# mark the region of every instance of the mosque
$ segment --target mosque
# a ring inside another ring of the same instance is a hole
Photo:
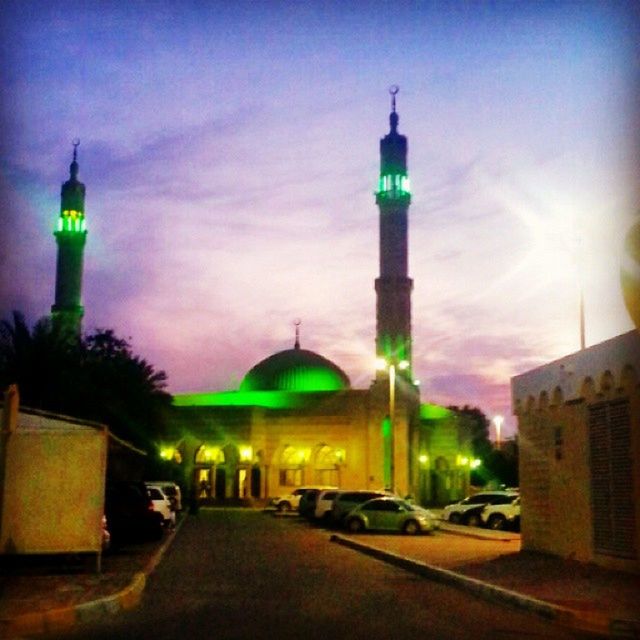
[[[412,375],[411,296],[413,281],[408,275],[408,213],[411,200],[407,167],[407,137],[398,132],[399,117],[396,108],[397,87],[391,87],[390,131],[380,140],[380,172],[376,197],[379,214],[379,277],[375,278],[376,306],[376,355],[379,366],[368,389],[353,389],[346,373],[334,362],[301,346],[298,324],[293,347],[267,356],[249,370],[237,390],[175,395],[168,428],[159,445],[162,457],[175,463],[185,486],[209,501],[260,500],[306,485],[327,485],[353,489],[390,489],[402,495],[411,495],[421,504],[440,505],[467,496],[472,462],[470,439],[457,415],[441,406],[421,403],[419,388]],[[85,186],[78,181],[77,145],[68,180],[62,187],[62,204],[56,237],[58,248],[55,303],[52,308],[53,322],[80,330],[82,265],[86,233],[84,210]]]

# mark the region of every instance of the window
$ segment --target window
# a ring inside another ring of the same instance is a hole
[[[555,459],[560,461],[563,457],[563,426],[558,426],[554,428],[554,441]]]
[[[281,469],[279,473],[279,482],[281,486],[300,486],[302,483],[302,469]]]

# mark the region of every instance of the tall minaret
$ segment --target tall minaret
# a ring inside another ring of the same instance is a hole
[[[379,207],[380,225],[380,276],[375,282],[377,297],[376,357],[385,359],[388,364],[403,365],[397,368],[399,374],[411,379],[412,356],[411,349],[411,293],[414,283],[408,276],[408,208],[411,200],[407,170],[407,138],[397,132],[399,118],[396,112],[396,95],[399,89],[395,85],[390,88],[391,99],[390,132],[380,140],[380,155],[381,159],[379,185],[376,194],[376,202]]]
[[[61,196],[61,207],[56,230],[54,234],[58,247],[56,273],[55,302],[51,309],[54,328],[79,336],[84,311],[81,301],[81,295],[83,268],[83,253],[87,235],[84,210],[85,192],[85,185],[77,179],[78,170],[77,151],[79,140],[74,140],[73,160],[70,166],[70,178],[62,185]]]

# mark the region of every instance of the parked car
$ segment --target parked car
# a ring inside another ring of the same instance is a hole
[[[315,504],[315,509],[313,515],[313,520],[327,522],[331,519],[332,508],[333,502],[337,495],[343,491],[332,489],[321,491],[317,497]]]
[[[506,498],[519,495],[516,490],[507,490],[503,491],[498,491],[482,492],[468,497],[461,501],[446,506],[443,510],[443,520],[447,521],[453,524],[462,524],[472,526],[479,526],[482,522],[480,514],[484,506],[502,501]]]
[[[176,518],[173,506],[169,498],[159,487],[147,485],[147,490],[150,498],[153,505],[153,509],[161,514],[163,518],[164,525],[170,527],[175,526]]]
[[[332,488],[333,487],[319,486],[305,486],[297,488],[290,494],[275,497],[271,499],[269,504],[275,507],[278,512],[285,512],[294,510],[298,510],[302,496],[308,491],[318,489]]]
[[[380,497],[369,500],[353,509],[346,517],[346,528],[352,533],[357,533],[366,530],[393,531],[413,535],[423,532],[430,532],[437,528],[435,516],[428,510],[410,503],[400,498],[392,497]]]
[[[383,491],[358,490],[360,491],[346,491],[338,493],[332,502],[331,521],[338,526],[343,526],[347,515],[357,506],[365,502],[374,498],[389,496],[389,492]]]
[[[299,502],[298,511],[300,515],[307,518],[311,518],[315,510],[316,499],[321,491],[322,490],[318,488],[306,490],[301,497]]]
[[[145,485],[141,482],[123,482],[108,482],[105,491],[105,513],[112,546],[116,547],[126,542],[137,542],[161,539],[164,530],[162,514],[155,511]]]
[[[520,531],[520,496],[514,496],[507,501],[485,506],[482,511],[481,516],[483,524],[489,528],[495,530],[512,529],[516,531]]]
[[[172,503],[175,511],[181,511],[183,507],[182,504],[182,498],[180,486],[173,482],[169,481],[148,481],[144,483],[149,487],[152,486],[159,487]]]

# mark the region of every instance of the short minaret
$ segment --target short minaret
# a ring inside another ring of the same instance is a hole
[[[58,247],[56,273],[55,302],[51,309],[54,328],[75,335],[80,335],[81,323],[84,311],[81,301],[83,266],[83,256],[87,233],[85,219],[85,185],[77,179],[78,172],[77,151],[79,140],[74,140],[73,160],[70,166],[70,178],[62,185],[61,196],[61,207],[56,229],[54,233]]]
[[[390,131],[380,142],[380,174],[376,202],[379,208],[380,248],[380,277],[376,279],[377,309],[376,355],[388,364],[399,365],[397,373],[411,380],[412,359],[411,338],[411,293],[414,283],[408,276],[408,208],[411,200],[407,170],[407,138],[397,132],[399,118],[396,109],[397,86],[391,86],[390,91],[391,96]]]

